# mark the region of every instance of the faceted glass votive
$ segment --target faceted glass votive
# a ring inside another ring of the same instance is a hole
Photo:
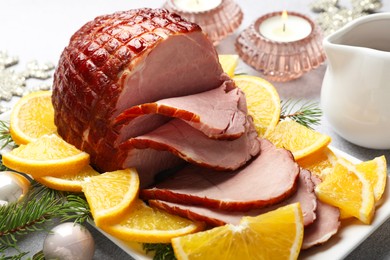
[[[220,41],[232,33],[241,25],[243,18],[243,13],[239,5],[238,5],[232,0],[221,0],[220,4],[210,9],[204,10],[199,11],[195,9],[192,11],[189,9],[181,9],[175,4],[175,0],[167,0],[163,7],[169,10],[176,13],[190,21],[198,24],[202,29],[208,36],[215,46],[219,44]]]
[[[321,65],[325,60],[325,55],[322,46],[322,36],[320,30],[311,19],[301,14],[293,12],[288,12],[289,16],[297,17],[301,20],[305,20],[307,24],[311,26],[311,31],[301,39],[288,41],[274,40],[266,37],[261,33],[259,28],[263,22],[275,16],[281,16],[282,12],[275,12],[263,16],[259,18],[240,34],[237,38],[235,44],[236,50],[241,59],[256,70],[261,72],[267,79],[271,81],[284,82],[296,79],[300,77],[305,73]]]

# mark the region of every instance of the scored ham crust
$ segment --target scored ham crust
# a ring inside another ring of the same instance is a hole
[[[199,161],[201,165],[205,165],[217,169],[234,169],[242,166],[259,152],[259,143],[255,135],[251,134],[253,122],[247,119],[247,110],[244,95],[236,88],[234,83],[222,70],[215,48],[198,25],[188,22],[179,16],[164,9],[144,8],[100,16],[87,23],[72,36],[68,46],[64,49],[54,76],[52,101],[55,112],[55,122],[59,134],[68,142],[91,155],[91,164],[101,171],[110,171],[123,168],[134,167],[139,171],[142,186],[149,185],[158,172],[178,166],[183,163],[176,155],[195,164],[200,153],[203,158],[212,157],[204,147],[188,153],[176,149],[172,142],[178,143],[178,140],[173,140],[174,132],[162,138],[163,143],[141,137],[150,136],[158,129],[162,129],[173,118],[181,120],[209,138],[221,140],[221,155],[229,153],[224,147],[225,140],[244,143],[238,146],[243,156],[231,158],[233,167],[225,167],[222,162]]]

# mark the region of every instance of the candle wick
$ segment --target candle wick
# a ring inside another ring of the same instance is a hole
[[[284,33],[286,30],[286,23],[283,23],[283,28],[282,29]]]

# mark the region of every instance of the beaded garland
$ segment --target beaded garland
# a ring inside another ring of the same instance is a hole
[[[29,93],[33,91],[44,90],[48,90],[51,88],[51,84],[47,83],[42,83],[37,86],[31,87],[27,87],[26,81],[29,79],[45,80],[51,77],[54,66],[52,63],[47,63],[41,64],[36,61],[32,61],[26,64],[26,68],[20,72],[13,70],[13,66],[17,65],[19,61],[18,57],[10,56],[6,51],[0,51],[0,100],[3,102],[0,102],[0,113],[2,113],[10,109],[10,108],[6,106],[9,101],[15,96],[20,97]]]
[[[311,10],[314,12],[319,13],[316,20],[317,24],[322,28],[324,35],[329,35],[343,26],[347,23],[355,19],[369,14],[378,11],[382,6],[381,0],[350,0],[350,6],[340,5],[338,0],[315,0],[311,5]]]

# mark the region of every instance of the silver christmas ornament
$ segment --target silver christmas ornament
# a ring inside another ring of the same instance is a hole
[[[84,227],[82,225],[70,222],[66,222],[59,225],[53,228],[50,232],[45,239],[43,247],[43,253],[46,259],[71,260],[89,260],[93,258],[95,247],[93,238],[89,231]]]
[[[23,176],[17,173],[10,171],[2,171],[0,174],[0,206],[6,205],[10,203],[16,202],[26,195],[30,187],[30,181]]]

